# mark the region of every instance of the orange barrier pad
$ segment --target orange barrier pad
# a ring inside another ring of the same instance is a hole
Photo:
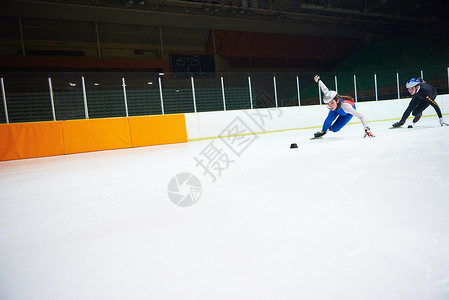
[[[111,118],[108,119],[69,120],[61,121],[64,141],[65,153],[68,154],[104,150],[120,149],[131,147],[130,133],[127,118]]]
[[[18,159],[40,157],[47,156],[60,155],[64,154],[64,147],[62,137],[61,122],[36,122],[34,123],[24,123],[2,124],[0,126],[0,161]]]
[[[51,122],[0,124],[0,161],[16,159],[50,156],[95,151],[175,143],[187,142],[187,135],[184,114],[144,116],[125,118],[74,120]]]
[[[187,142],[187,134],[184,114],[174,114],[172,115],[139,116],[128,118],[131,135],[132,145],[134,147],[157,145],[175,143]]]

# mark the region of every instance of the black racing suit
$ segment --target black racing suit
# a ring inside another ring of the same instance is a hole
[[[437,91],[434,87],[429,84],[422,82],[424,83],[420,83],[420,88],[418,92],[414,94],[409,104],[400,121],[400,122],[404,123],[409,116],[411,112],[414,117],[420,114],[430,105],[434,108],[439,118],[442,118],[442,114],[440,109],[438,105],[435,101],[437,95]]]

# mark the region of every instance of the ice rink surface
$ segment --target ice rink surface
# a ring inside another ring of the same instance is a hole
[[[321,140],[308,140],[319,129],[296,130],[250,136],[158,146],[23,160],[0,162],[0,299],[52,300],[91,299],[181,299],[186,300],[287,299],[404,300],[449,300],[449,127],[440,127],[436,116],[421,119],[416,128],[388,129],[394,121],[369,123],[376,138],[364,139],[361,124],[347,125],[340,133],[329,133]],[[201,187],[179,181],[184,172],[201,182]],[[198,201],[189,207],[177,206],[171,199],[181,205],[186,198]],[[290,149],[290,143],[298,143],[298,149]],[[179,184],[179,191],[173,190],[173,184]]]

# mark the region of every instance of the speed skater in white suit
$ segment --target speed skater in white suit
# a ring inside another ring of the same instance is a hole
[[[324,94],[323,101],[327,105],[330,110],[326,119],[325,120],[321,131],[314,134],[315,138],[323,137],[327,132],[329,130],[333,132],[337,132],[340,130],[355,116],[361,121],[365,131],[364,137],[374,137],[363,114],[359,113],[356,109],[353,98],[349,96],[338,95],[336,91],[329,90],[326,86],[320,79],[319,75],[315,75],[314,79],[319,85],[321,90]]]

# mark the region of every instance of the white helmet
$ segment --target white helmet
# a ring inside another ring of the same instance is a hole
[[[337,96],[337,92],[335,91],[328,91],[328,92],[324,94],[323,101],[326,104],[330,102],[332,100]]]

